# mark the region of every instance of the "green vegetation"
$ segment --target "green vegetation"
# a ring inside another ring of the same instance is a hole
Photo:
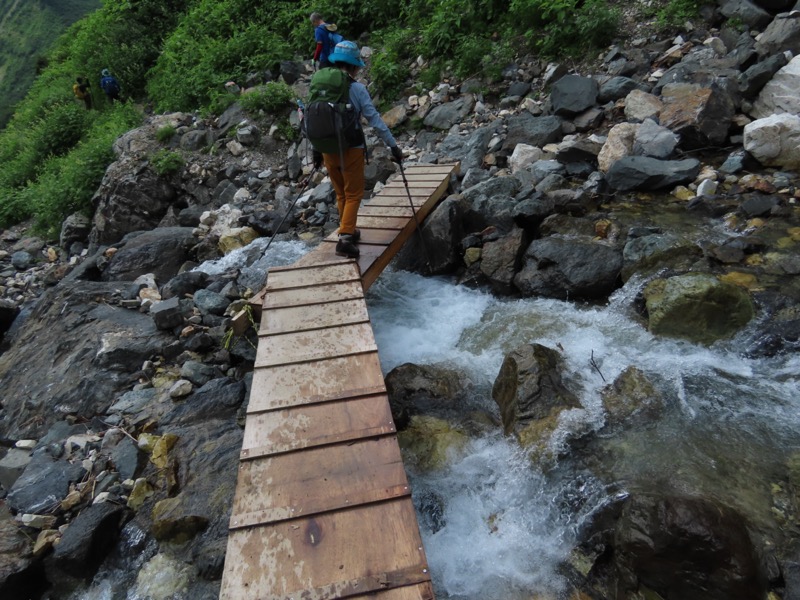
[[[134,102],[146,102],[160,111],[198,111],[204,115],[220,113],[238,98],[223,89],[228,80],[242,85],[250,76],[268,71],[274,76],[283,60],[310,60],[315,46],[308,16],[315,9],[337,24],[346,37],[367,43],[374,48],[368,76],[385,107],[409,87],[410,67],[419,54],[427,65],[420,77],[422,87],[433,87],[444,74],[461,78],[477,75],[485,80],[499,79],[503,68],[519,54],[578,54],[608,43],[616,33],[617,14],[605,0],[406,0],[388,4],[383,0],[300,0],[296,2],[264,2],[260,0],[102,0],[102,7],[71,26],[38,63],[42,70],[0,137],[0,227],[32,216],[41,230],[54,233],[61,219],[74,210],[90,211],[91,197],[110,159],[113,138],[139,122]],[[298,135],[286,118],[296,93],[283,83],[270,83],[258,91],[239,97],[246,110],[267,114],[281,136],[292,140]],[[58,12],[60,18],[92,5],[93,0],[0,0],[0,8],[24,4]],[[99,88],[99,72],[108,67],[120,82],[128,104],[110,106]],[[76,76],[86,76],[92,86],[94,107],[87,111],[71,94]],[[165,174],[178,167],[179,154],[154,155],[153,166]],[[695,0],[671,0],[676,15]],[[175,132],[162,130],[156,136],[167,144]],[[3,24],[15,13],[7,11]]]
[[[659,26],[664,30],[682,26],[687,20],[691,20],[697,17],[701,4],[700,0],[670,0],[664,4],[659,6],[655,12]]]
[[[158,129],[156,133],[156,137],[159,142],[164,143],[168,143],[173,137],[176,133],[176,128],[170,125],[166,125]]]
[[[163,176],[173,173],[180,169],[185,163],[183,158],[179,152],[162,149],[157,152],[150,158],[150,162],[153,169],[158,175]]]

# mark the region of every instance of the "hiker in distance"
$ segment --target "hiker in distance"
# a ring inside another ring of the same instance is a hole
[[[354,80],[360,68],[364,66],[357,43],[350,41],[343,41],[337,44],[329,59],[339,72],[334,68],[318,71],[311,80],[312,95],[315,87],[315,78],[318,82],[344,76],[346,84],[349,88],[347,109],[351,114],[344,114],[345,130],[339,134],[339,138],[350,142],[341,147],[313,151],[314,167],[318,168],[324,163],[335,190],[340,221],[339,236],[335,251],[337,255],[352,258],[358,257],[360,253],[357,244],[360,238],[360,232],[356,227],[357,215],[364,192],[365,139],[361,125],[361,117],[365,119],[391,151],[393,160],[400,163],[403,155],[394,138],[375,107],[364,84]],[[314,143],[310,134],[309,139]]]
[[[103,69],[101,72],[100,86],[111,104],[115,101],[120,101],[120,87],[116,78],[110,73],[109,69]]]
[[[75,97],[83,102],[86,109],[88,110],[92,108],[92,99],[89,81],[82,77],[77,77],[72,89]]]
[[[327,24],[319,13],[315,12],[310,15],[310,20],[314,30],[314,35],[316,43],[315,52],[313,58],[313,62],[319,61],[319,69],[330,67],[329,56],[337,44],[343,40],[342,36],[336,32],[338,27],[334,24]]]

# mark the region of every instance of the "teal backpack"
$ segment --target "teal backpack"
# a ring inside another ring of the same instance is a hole
[[[340,153],[349,148],[364,145],[364,135],[360,123],[360,116],[349,102],[350,77],[339,68],[325,68],[316,72],[311,79],[309,95],[304,112],[303,125],[304,133],[314,149],[319,152],[331,154]]]

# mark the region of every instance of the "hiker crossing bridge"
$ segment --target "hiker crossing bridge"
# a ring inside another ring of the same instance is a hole
[[[418,165],[405,167],[408,189],[400,178],[386,185],[376,196],[362,204],[358,216],[360,257],[356,260],[335,256],[336,233],[328,237],[314,250],[290,266],[269,269],[266,288],[257,296],[263,307],[253,382],[249,401],[220,596],[224,600],[317,600],[338,598],[392,600],[429,600],[435,597],[400,452],[364,294],[443,195],[456,165]]]

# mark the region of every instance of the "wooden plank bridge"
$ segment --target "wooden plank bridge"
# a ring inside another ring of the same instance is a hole
[[[399,176],[359,208],[360,256],[356,261],[335,256],[336,233],[291,266],[269,269],[266,288],[260,296],[263,306],[253,384],[249,401],[220,596],[224,600],[313,600],[338,598],[392,600],[433,600],[430,576],[397,440],[364,293],[416,229],[408,193]],[[455,165],[416,165],[405,170],[418,221],[422,221],[446,191]]]

